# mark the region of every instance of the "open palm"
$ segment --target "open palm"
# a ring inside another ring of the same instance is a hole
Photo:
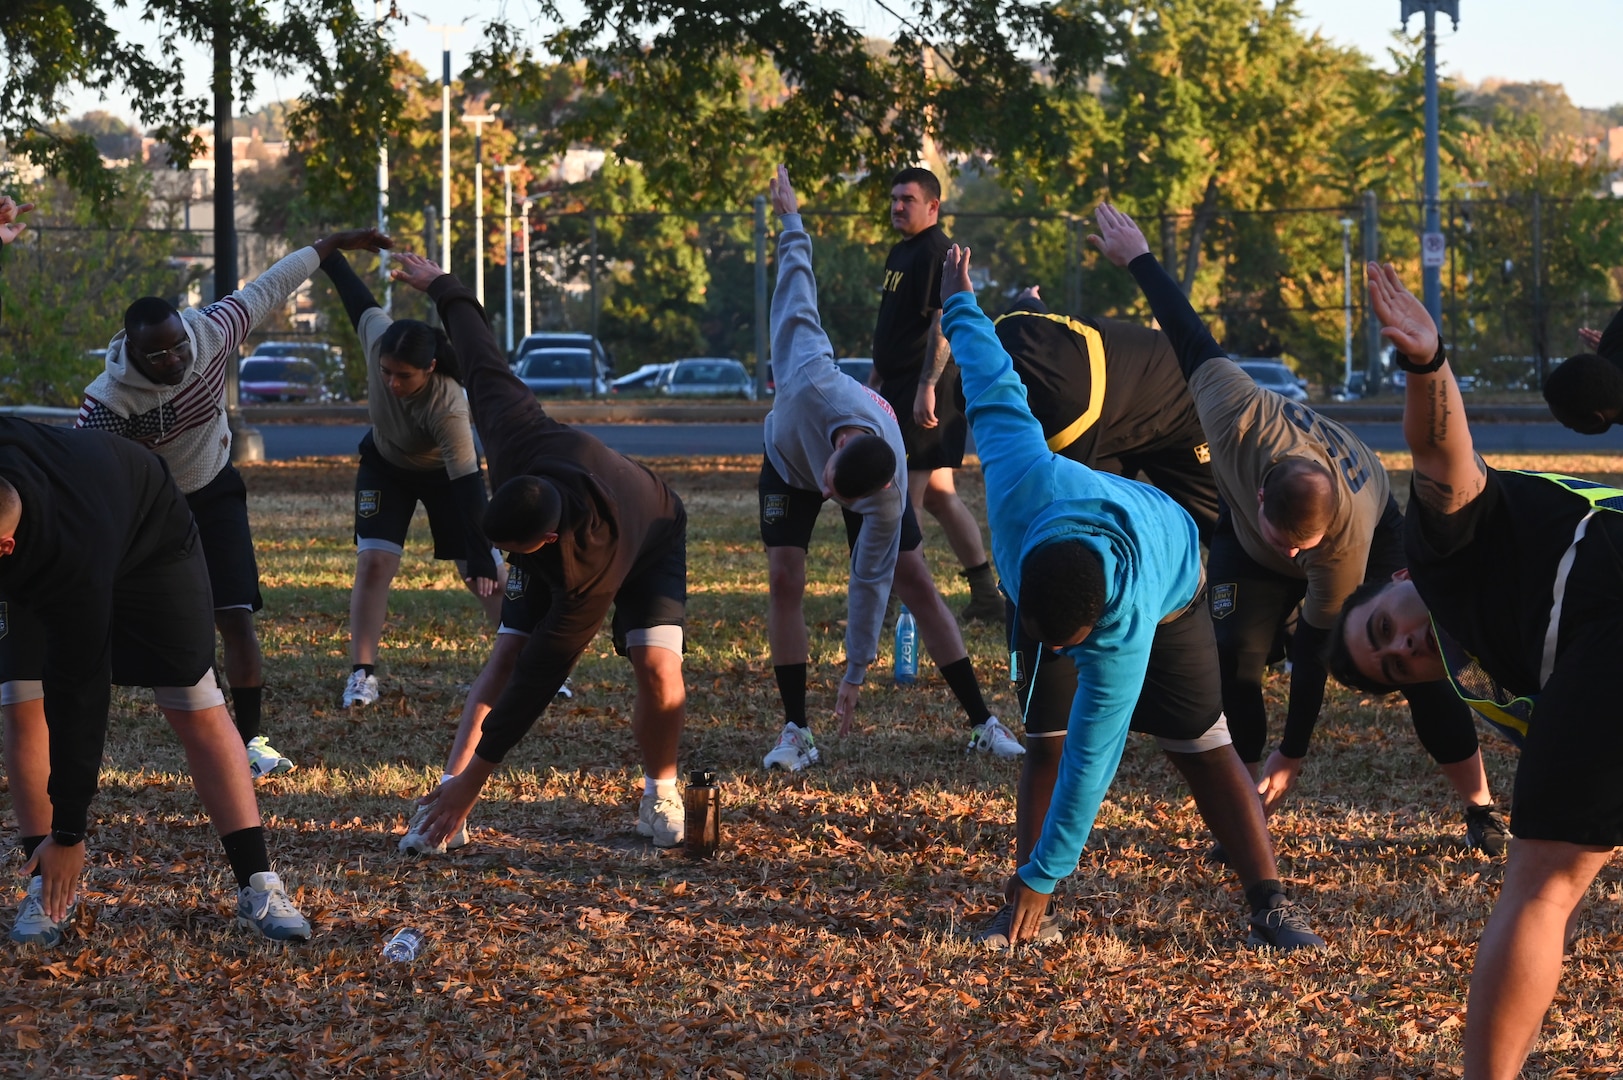
[[[1426,308],[1404,285],[1393,267],[1372,262],[1366,265],[1372,307],[1382,324],[1381,335],[1391,341],[1399,351],[1416,363],[1428,363],[1436,353],[1439,344],[1436,326]]]

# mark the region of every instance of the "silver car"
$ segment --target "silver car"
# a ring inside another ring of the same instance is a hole
[[[592,351],[585,348],[539,348],[525,353],[518,362],[516,373],[523,383],[539,397],[576,396],[601,396],[607,393],[608,387],[594,363]]]
[[[1236,358],[1235,362],[1261,387],[1273,391],[1290,400],[1304,403],[1309,400],[1305,380],[1299,379],[1283,362],[1273,359],[1247,358]]]
[[[658,385],[658,394],[670,396],[732,396],[753,400],[757,397],[755,385],[748,372],[740,362],[732,359],[703,357],[677,360],[662,377]]]

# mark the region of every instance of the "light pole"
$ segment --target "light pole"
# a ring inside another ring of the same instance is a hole
[[[519,165],[507,164],[498,167],[504,176],[504,233],[505,255],[504,259],[505,275],[505,305],[504,309],[505,341],[507,353],[511,356],[514,346],[513,323],[513,277],[512,268],[513,248],[511,228],[512,208],[512,187],[511,174]]]
[[[380,233],[388,234],[388,182],[389,170],[387,133],[380,133],[379,140],[377,228]],[[379,253],[379,270],[383,292],[382,310],[389,315],[392,305],[392,283],[389,272],[387,248]],[[374,0],[374,23],[379,37],[383,38],[384,13],[382,0]]]
[[[483,209],[482,186],[483,164],[482,159],[482,133],[484,125],[495,121],[494,115],[488,113],[476,115],[463,115],[463,122],[472,125],[475,131],[475,215],[476,251],[475,290],[478,301],[483,308],[485,302],[483,240]]]
[[[523,264],[524,328],[524,336],[528,339],[532,330],[531,277],[529,212],[533,199],[525,196],[521,203],[522,254]]]
[[[1351,229],[1354,222],[1352,218],[1344,217],[1339,220],[1343,233],[1344,279],[1344,344],[1345,376],[1344,387],[1350,392],[1353,373],[1352,333],[1351,246]]]
[[[1425,20],[1425,137],[1424,190],[1425,224],[1421,239],[1424,303],[1440,332],[1442,327],[1440,270],[1445,260],[1445,246],[1440,227],[1439,188],[1439,113],[1436,68],[1436,16],[1440,12],[1450,15],[1456,31],[1458,24],[1458,0],[1402,0],[1402,23],[1406,26],[1411,15],[1423,12]]]
[[[450,35],[466,31],[463,25],[430,25],[427,29],[442,34],[442,172],[440,224],[441,253],[440,264],[445,273],[451,273],[451,179],[450,104],[452,73],[451,64]]]

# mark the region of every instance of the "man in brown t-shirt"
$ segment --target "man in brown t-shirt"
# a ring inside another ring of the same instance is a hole
[[[1177,352],[1209,442],[1213,472],[1224,505],[1209,549],[1209,600],[1220,656],[1224,708],[1236,749],[1258,779],[1266,810],[1271,810],[1295,784],[1322,704],[1327,673],[1319,654],[1347,596],[1368,577],[1386,577],[1404,565],[1401,518],[1379,458],[1346,428],[1257,385],[1214,340],[1174,280],[1161,267],[1130,217],[1104,204],[1095,214],[1102,237],[1091,238],[1109,258],[1133,274]],[[1493,807],[1470,712],[1443,680],[1404,688],[1418,736],[1465,803],[1471,844],[1494,855],[1503,852],[1507,834]],[[1291,641],[1291,686],[1284,736],[1258,775],[1268,729],[1261,684],[1271,648],[1298,602],[1303,608]]]

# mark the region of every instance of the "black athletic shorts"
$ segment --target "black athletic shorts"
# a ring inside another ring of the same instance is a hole
[[[962,465],[967,444],[968,426],[960,373],[956,364],[949,360],[937,385],[936,404],[937,426],[924,429],[913,420],[918,378],[881,383],[880,393],[894,411],[903,437],[908,471],[931,471],[942,468],[959,469]]]
[[[434,547],[434,558],[440,560],[467,560],[465,540],[466,530],[458,519],[460,512],[445,470],[405,470],[386,461],[378,451],[369,430],[360,443],[360,461],[356,476],[354,531],[358,546],[363,540],[399,554],[403,549],[417,504],[421,502],[427,511]]]
[[[131,572],[113,588],[110,634],[113,684],[125,686],[192,686],[210,669],[215,655],[212,591],[201,545],[194,539],[181,557],[151,562]],[[41,620],[29,609],[0,597],[0,682],[40,680],[45,664],[45,637]]]
[[[627,655],[627,636],[631,631],[661,626],[685,626],[686,589],[685,510],[674,537],[645,549],[643,562],[624,581],[615,595],[611,631],[616,654]],[[550,610],[552,599],[550,588],[544,581],[511,564],[503,597],[499,631],[530,635]]]
[[[1130,731],[1173,740],[1196,740],[1222,718],[1221,690],[1215,639],[1203,595],[1179,616],[1157,627],[1141,692],[1130,722]],[[1018,657],[1018,677],[1013,684],[1023,711],[1023,726],[1027,736],[1066,733],[1077,686],[1077,671],[1067,654],[1042,649],[1018,627],[1013,602],[1006,604],[1006,626],[1011,657]]]
[[[249,525],[245,485],[240,472],[228,463],[215,478],[202,488],[186,496],[198,529],[211,583],[214,609],[240,608],[258,612],[263,606],[256,559]]]
[[[768,458],[764,456],[758,484],[761,538],[765,547],[794,547],[807,550],[825,499],[820,492],[792,487],[777,471]],[[922,533],[909,500],[903,500],[899,551],[912,551],[923,545]],[[854,550],[863,522],[863,516],[842,507],[849,550]]]

